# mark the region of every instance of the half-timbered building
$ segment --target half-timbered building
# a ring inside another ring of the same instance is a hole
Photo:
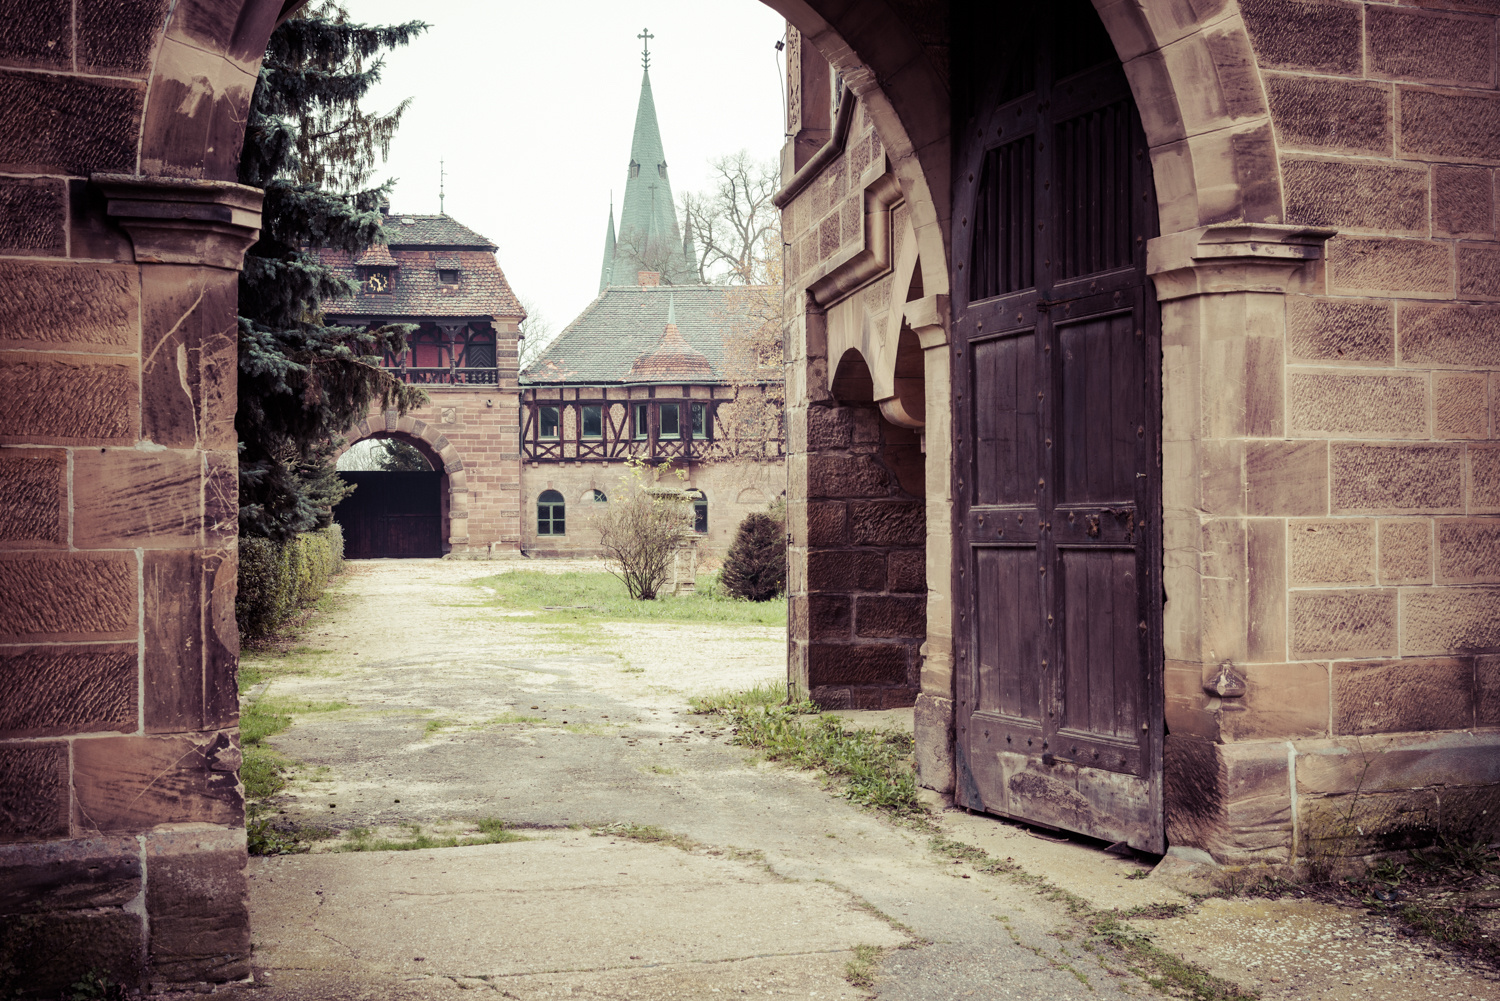
[[[743,336],[759,322],[747,312],[747,303],[760,302],[762,290],[713,285],[663,286],[654,273],[643,273],[636,287],[609,287],[520,374],[522,481],[527,512],[536,512],[523,523],[523,546],[529,554],[595,553],[600,542],[588,516],[619,484],[632,458],[681,471],[686,479],[674,484],[693,492],[696,530],[706,550],[726,551],[740,521],[751,511],[763,511],[785,491],[780,435],[759,438],[754,449],[743,448],[743,418],[734,401],[741,390],[728,371],[734,338]]]

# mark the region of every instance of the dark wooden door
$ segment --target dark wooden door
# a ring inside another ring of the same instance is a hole
[[[334,507],[334,519],[342,526],[345,537],[345,553],[348,558],[395,558],[438,557],[442,556],[440,505],[441,473],[436,471],[406,472],[340,472],[342,480],[356,486],[355,492]]]
[[[955,479],[959,527],[956,553],[959,803],[1156,852],[1165,850],[1161,793],[1162,700],[1159,322],[1146,264],[1146,240],[1155,233],[1155,202],[1144,134],[1121,66],[1090,4],[1002,5],[1004,21],[957,26],[970,45],[958,53],[959,136],[955,158],[954,394],[958,413]]]

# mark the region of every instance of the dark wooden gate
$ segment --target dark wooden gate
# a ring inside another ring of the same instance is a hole
[[[1159,321],[1146,268],[1146,240],[1155,233],[1155,200],[1144,134],[1121,66],[1091,4],[974,5],[976,21],[954,27],[969,44],[958,56],[954,209],[954,392],[958,414],[955,485],[958,502],[955,590],[958,597],[958,800],[963,805],[1159,852],[1164,851],[1161,769],[1162,697]]]
[[[442,556],[440,505],[441,473],[436,471],[406,472],[359,471],[338,473],[344,481],[357,487],[355,492],[335,507],[334,518],[342,526],[345,537],[345,551],[348,558],[393,558],[438,557]]]

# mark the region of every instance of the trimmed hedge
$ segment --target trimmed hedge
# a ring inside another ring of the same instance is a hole
[[[319,598],[331,578],[342,569],[344,543],[341,527],[336,522],[328,528],[300,534],[281,544],[262,538],[241,538],[239,545],[238,588],[235,606],[236,616],[242,640],[260,639],[273,634],[299,611]]]

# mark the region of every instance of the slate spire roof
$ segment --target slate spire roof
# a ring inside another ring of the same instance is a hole
[[[695,264],[686,252],[688,246],[677,220],[664,149],[657,120],[648,68],[643,74],[617,238],[607,238],[601,274],[600,291],[611,286],[635,285],[639,271],[660,272],[664,284],[681,285],[697,282]],[[610,230],[614,229],[613,210],[611,206]]]
[[[600,290],[610,285],[611,271],[616,251],[617,242],[614,218],[614,210],[613,199],[611,195],[609,217],[603,261],[601,269]]]

